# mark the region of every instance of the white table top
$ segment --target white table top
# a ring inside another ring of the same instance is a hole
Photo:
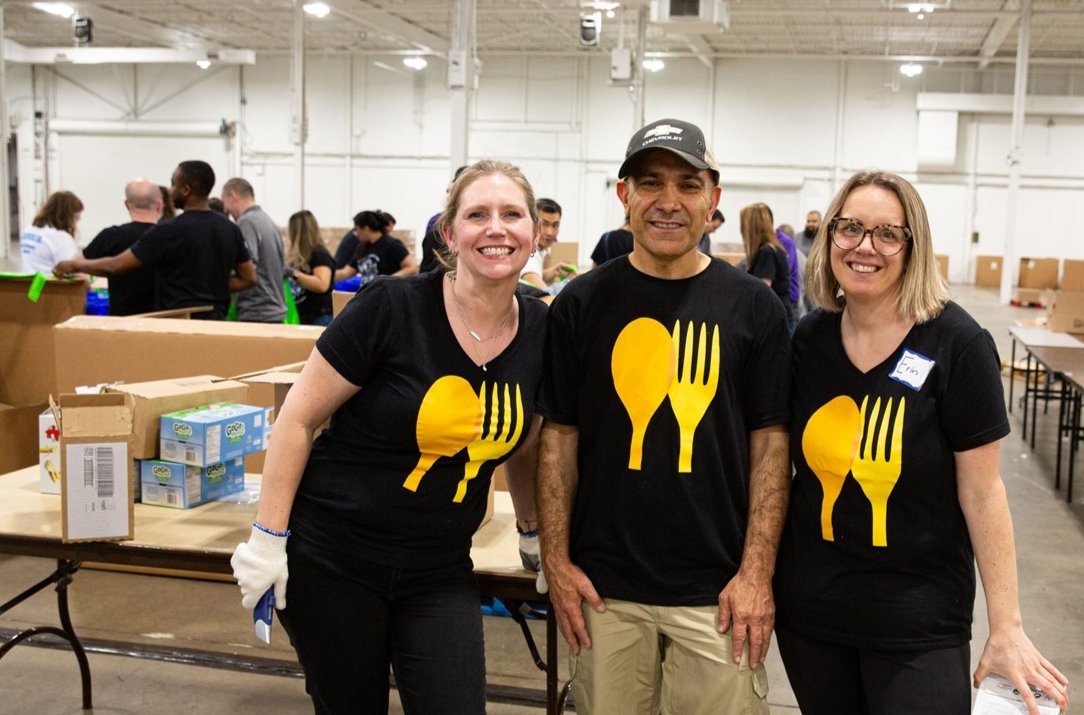
[[[1084,343],[1072,334],[1053,332],[1044,327],[1018,326],[1011,326],[1009,330],[1011,335],[1027,347],[1051,347],[1084,348]]]

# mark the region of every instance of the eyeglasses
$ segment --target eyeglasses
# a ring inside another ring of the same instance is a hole
[[[882,255],[889,256],[899,253],[912,236],[911,231],[905,227],[885,224],[868,229],[860,220],[837,217],[831,221],[830,229],[833,243],[838,247],[845,250],[850,250],[858,247],[862,242],[867,234],[871,236],[873,248]]]

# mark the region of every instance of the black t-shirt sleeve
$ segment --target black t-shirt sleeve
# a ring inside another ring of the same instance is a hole
[[[940,412],[941,425],[953,452],[967,451],[1001,439],[1010,432],[1004,400],[999,357],[992,336],[984,329],[968,342],[954,362],[944,396],[944,405]]]
[[[395,267],[390,272],[395,272],[401,269],[403,260],[409,255],[409,251],[401,241],[389,236],[390,241],[386,254],[390,265]]]
[[[766,245],[759,248],[754,258],[753,265],[749,268],[749,273],[758,278],[774,281],[778,277],[779,265],[774,255],[776,252],[774,248]]]
[[[358,244],[358,239],[353,231],[349,231],[341,240],[337,249],[334,260],[336,268],[341,268],[353,263],[357,252]]]
[[[574,315],[578,298],[560,293],[548,310],[543,373],[536,410],[545,418],[560,424],[577,425],[579,421],[577,405],[578,386],[576,382],[583,371],[576,348],[580,343]]]
[[[114,227],[107,227],[100,232],[83,250],[84,257],[91,260],[113,255],[110,248]]]
[[[605,262],[606,256],[606,245],[607,234],[603,234],[600,238],[590,257],[598,267]]]
[[[152,268],[160,263],[165,249],[167,232],[173,230],[172,221],[160,224],[151,228],[141,236],[131,248],[134,256],[143,264]]]
[[[242,231],[235,224],[229,224],[232,230],[231,234],[234,240],[236,248],[236,256],[235,265],[247,262],[253,260],[253,258],[247,247]]]
[[[393,319],[394,301],[390,298],[388,281],[377,279],[365,285],[317,340],[316,347],[324,358],[337,372],[354,385],[363,386],[379,363],[395,329],[395,323]]]
[[[322,266],[330,268],[333,274],[336,269],[336,264],[334,259],[326,248],[322,246],[317,246],[313,251],[309,259],[309,275],[314,274],[316,268]],[[334,290],[334,280],[330,280],[326,293]]]

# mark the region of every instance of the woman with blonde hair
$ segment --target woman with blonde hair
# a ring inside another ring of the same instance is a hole
[[[71,191],[57,191],[50,195],[40,209],[29,227],[22,232],[20,239],[23,272],[51,274],[54,266],[59,262],[73,258],[79,250],[74,237],[84,206],[80,199]]]
[[[793,307],[790,301],[790,271],[786,251],[776,235],[768,207],[761,202],[745,206],[740,213],[740,227],[745,253],[747,272],[760,279],[770,287],[783,304],[787,312],[788,325],[793,333],[795,322]]]
[[[290,216],[288,223],[289,244],[287,250],[284,273],[293,297],[301,324],[326,326],[331,322],[333,315],[332,291],[335,262],[323,241],[317,221],[311,211],[303,210]]]
[[[970,711],[969,687],[994,672],[1013,682],[1034,715],[1039,712],[1029,684],[1044,689],[1065,711],[1067,680],[1033,645],[1023,630],[1019,608],[1013,526],[999,469],[1000,441],[1009,433],[997,350],[991,335],[951,299],[937,269],[926,211],[913,185],[895,174],[869,170],[850,177],[832,201],[810,249],[806,271],[806,291],[818,310],[803,319],[793,338],[791,452],[794,469],[788,519],[780,546],[775,580],[777,644],[803,715],[939,713],[965,715]],[[976,561],[986,597],[989,635],[974,674],[969,675],[971,628],[976,592]]]

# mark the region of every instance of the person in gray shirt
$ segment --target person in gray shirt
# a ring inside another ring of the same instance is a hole
[[[256,266],[258,284],[236,296],[236,307],[238,320],[247,322],[282,323],[287,313],[283,283],[284,257],[283,240],[279,229],[271,218],[256,204],[252,184],[243,178],[232,178],[223,185],[221,198],[227,214],[236,221],[244,237],[246,246]]]

